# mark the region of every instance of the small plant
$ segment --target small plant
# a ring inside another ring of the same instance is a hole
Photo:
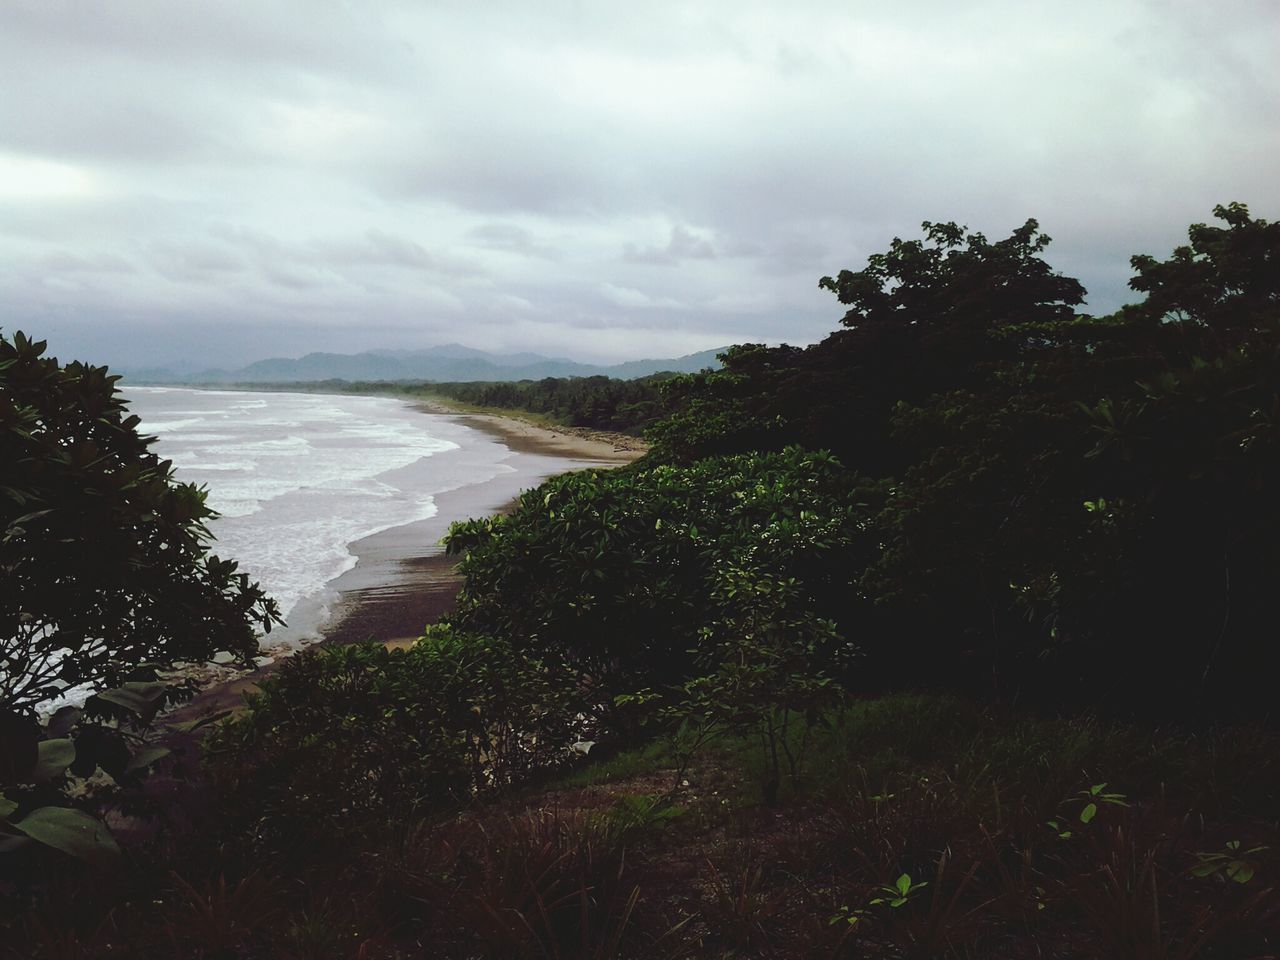
[[[914,882],[909,874],[903,872],[892,885],[881,885],[875,889],[882,895],[874,897],[867,901],[867,907],[887,906],[894,909],[903,907],[925,887],[929,885],[928,881]],[[873,913],[865,907],[852,908],[847,905],[843,905],[829,917],[829,925],[844,924],[855,926],[869,918]]]
[[[828,924],[832,926],[844,924],[854,928],[865,921],[872,915],[866,908],[852,908],[846,904],[838,908],[828,919]]]
[[[623,795],[603,816],[602,828],[605,835],[622,842],[641,835],[651,830],[661,829],[684,814],[682,807],[672,805],[666,797],[647,795]]]
[[[1065,801],[1063,805],[1081,803],[1080,809],[1069,817],[1057,817],[1049,819],[1046,824],[1057,836],[1060,840],[1070,840],[1075,833],[1068,824],[1076,820],[1083,825],[1088,825],[1094,820],[1102,806],[1107,805],[1121,807],[1129,807],[1125,794],[1106,791],[1106,782],[1093,785]]]
[[[905,906],[909,901],[913,897],[928,885],[928,881],[914,882],[908,873],[902,873],[893,885],[881,885],[878,889],[884,895],[870,900],[869,905],[874,906],[885,904],[894,909]]]
[[[1195,857],[1199,860],[1199,864],[1191,869],[1191,875],[1198,878],[1206,878],[1213,877],[1223,881],[1230,881],[1240,884],[1247,884],[1256,874],[1259,865],[1253,856],[1268,849],[1265,845],[1256,846],[1242,851],[1239,839],[1226,842],[1222,851],[1214,852],[1195,852]]]
[[[1104,792],[1107,786],[1105,782],[1090,787],[1081,791],[1077,796],[1085,801],[1077,817],[1082,824],[1089,824],[1098,813],[1100,803],[1114,806],[1127,807],[1128,803],[1124,794],[1112,792]]]

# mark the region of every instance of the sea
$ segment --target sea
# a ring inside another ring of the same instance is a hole
[[[502,463],[504,449],[493,443],[494,454],[460,464],[448,454],[460,450],[470,432],[443,417],[425,414],[406,401],[379,397],[124,386],[121,392],[140,421],[139,432],[156,438],[151,451],[172,462],[175,478],[207,489],[206,503],[219,515],[207,524],[216,539],[211,552],[234,560],[276,600],[288,625],[271,633],[272,645],[296,645],[317,639],[335,600],[331,584],[357,562],[350,545],[364,537],[435,516],[437,494],[462,484],[485,480],[510,468]]]

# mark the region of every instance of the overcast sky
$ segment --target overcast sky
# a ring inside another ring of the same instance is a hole
[[[1049,262],[1086,283],[1093,313],[1126,302],[1131,253],[1167,254],[1218,203],[1240,200],[1265,219],[1280,219],[1280,6],[1272,0],[1003,0],[667,3],[320,0],[0,0],[0,326],[48,338],[60,356],[112,363],[238,364],[267,356],[449,343],[595,359],[671,356],[737,341],[812,343],[836,327],[843,310],[816,282],[918,231],[920,220],[957,220],[996,239],[1034,215],[1053,239]]]

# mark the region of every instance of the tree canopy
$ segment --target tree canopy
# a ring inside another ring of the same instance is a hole
[[[275,604],[231,562],[209,553],[211,538],[205,523],[213,514],[201,489],[174,481],[171,464],[150,451],[151,438],[143,436],[107,369],[75,362],[64,365],[45,355],[46,345],[18,333],[0,341],[0,586],[0,713],[28,714],[69,687],[84,685],[93,690],[126,682],[139,665],[208,660],[217,651],[228,651],[245,660],[258,651],[255,627],[269,628],[278,618]]]

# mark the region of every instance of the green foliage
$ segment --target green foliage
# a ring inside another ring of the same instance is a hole
[[[107,369],[45,357],[45,345],[18,333],[0,343],[0,846],[20,850],[28,840],[98,865],[113,860],[120,852],[104,825],[88,813],[132,785],[168,750],[144,744],[138,729],[147,726],[165,702],[183,696],[182,686],[157,682],[157,669],[182,661],[203,661],[224,649],[247,661],[259,648],[254,626],[269,629],[279,618],[274,604],[231,563],[210,554],[204,491],[173,481],[171,465],[148,451],[152,439],[140,435]],[[40,725],[34,719],[38,708],[74,687],[90,696],[84,710],[64,706]],[[99,769],[110,778],[110,788],[86,783]]]
[[[1239,840],[1226,841],[1222,850],[1213,852],[1197,852],[1195,855],[1200,864],[1192,868],[1191,874],[1198,878],[1214,877],[1240,884],[1248,884],[1256,874],[1258,867],[1255,857],[1269,849],[1263,844],[1244,850]]]
[[[1280,462],[1280,302],[1273,263],[1280,254],[1280,229],[1235,204],[1215,209],[1225,226],[1193,225],[1189,243],[1167,261],[1135,256],[1135,286],[1148,300],[1100,320],[1072,312],[1084,293],[1077,282],[1054,274],[1042,258],[1047,242],[1033,220],[996,244],[951,224],[926,224],[924,240],[895,242],[861,269],[821,281],[849,308],[840,332],[805,350],[747,345],[728,351],[723,370],[672,380],[664,390],[672,414],[652,429],[652,458],[682,464],[701,456],[795,444],[827,449],[880,486],[863,529],[880,549],[850,573],[859,593],[879,604],[881,619],[835,617],[840,631],[857,638],[866,656],[859,674],[870,684],[940,685],[986,695],[1078,699],[1082,690],[1122,711],[1259,713],[1280,660],[1268,630],[1277,613],[1270,585],[1280,573],[1275,485]]]
[[[845,672],[854,649],[836,633],[833,623],[816,618],[796,580],[779,581],[764,570],[747,571],[732,569],[724,572],[715,593],[725,602],[726,616],[703,630],[697,657],[705,673],[681,684],[672,704],[661,711],[661,717],[674,732],[673,749],[680,762],[675,775],[676,787],[683,779],[685,767],[710,739],[720,735],[745,736],[760,743],[763,757],[762,791],[766,804],[777,805],[783,776],[788,774],[793,785],[799,785],[805,763],[810,732],[840,703],[842,690],[836,678]]]
[[[571,426],[633,434],[638,434],[661,414],[659,386],[673,374],[656,374],[647,377],[625,380],[601,376],[561,378],[549,377],[538,381],[433,383],[421,388],[421,392],[438,395],[470,405],[508,410],[524,410],[549,416],[556,421]]]
[[[22,852],[35,843],[97,866],[114,862],[120,851],[101,818],[110,810],[137,804],[140,784],[155,764],[169,756],[171,749],[147,741],[150,722],[161,703],[184,692],[181,685],[156,684],[153,680],[128,682],[124,687],[98,692],[83,708],[62,707],[40,724],[29,718],[10,717],[5,769],[0,779],[0,852]],[[143,669],[137,674],[154,678],[154,670]]]
[[[114,840],[101,822],[83,811],[71,808],[46,806],[33,810],[19,821],[13,824],[13,828],[33,840],[82,860],[98,865],[109,864],[121,853]]]
[[[258,651],[253,626],[268,628],[278,619],[274,604],[231,563],[208,553],[210,537],[203,523],[212,515],[200,489],[173,481],[171,465],[149,452],[150,438],[142,437],[106,369],[44,357],[45,343],[33,342],[21,333],[0,338],[0,661],[0,713],[27,713],[68,687],[83,684],[96,688],[119,685],[138,664],[206,660],[222,649],[246,659]]]
[[[583,702],[574,678],[513,649],[504,641],[437,627],[408,650],[388,650],[373,642],[300,654],[291,659],[250,698],[250,711],[218,730],[219,774],[229,792],[254,798],[242,815],[256,823],[255,833],[268,844],[291,845],[370,821],[393,810],[428,812],[466,803],[473,796],[499,790],[567,760]]]
[[[887,253],[873,255],[861,272],[843,271],[819,282],[849,308],[841,323],[847,327],[808,349],[746,345],[733,348],[723,356],[724,369],[675,379],[663,391],[672,415],[650,430],[655,458],[684,462],[704,456],[796,445],[831,450],[852,468],[869,477],[897,473],[909,459],[894,438],[890,419],[898,402],[915,403],[944,391],[983,386],[994,363],[1009,360],[1032,340],[1024,326],[1050,327],[1070,320],[1085,291],[1077,281],[1057,275],[1040,256],[1049,242],[1032,219],[1003,240],[994,242],[954,224],[924,224],[925,241],[895,239]]]
[[[657,681],[680,681],[692,675],[701,630],[734,614],[738,597],[717,587],[731,568],[766,571],[780,582],[793,581],[794,604],[809,606],[819,617],[835,603],[851,603],[846,569],[860,546],[860,519],[866,511],[857,482],[829,455],[790,449],[779,453],[710,460],[683,467],[666,466],[585,472],[559,477],[523,495],[515,515],[453,525],[446,542],[451,553],[466,552],[460,568],[467,578],[453,622],[462,629],[509,638],[512,643],[604,681],[613,693],[628,692]]]

